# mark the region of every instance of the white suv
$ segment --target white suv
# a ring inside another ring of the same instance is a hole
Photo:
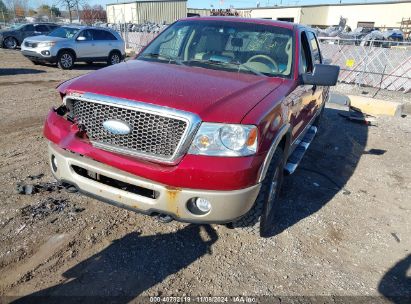
[[[57,63],[60,68],[65,69],[71,69],[75,62],[85,62],[90,63],[98,61],[104,61],[111,65],[121,62],[125,56],[125,43],[118,33],[109,29],[95,27],[79,26],[70,26],[59,27],[47,35],[29,37],[25,39],[21,45],[22,54],[28,58],[34,63],[44,62]]]

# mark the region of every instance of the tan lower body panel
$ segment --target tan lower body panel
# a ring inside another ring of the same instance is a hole
[[[75,185],[80,191],[88,195],[119,206],[149,214],[154,212],[167,214],[180,221],[203,223],[220,223],[229,222],[240,217],[250,210],[260,190],[260,184],[245,189],[228,191],[212,190],[203,190],[175,188],[154,182],[120,170],[60,148],[50,142],[49,147],[49,160],[53,154],[57,164],[57,171],[53,173],[56,179]],[[159,195],[155,198],[147,197],[111,186],[78,174],[73,168],[74,165],[83,169],[118,181],[154,191]],[[192,198],[200,197],[208,200],[211,204],[211,209],[207,214],[201,215],[194,214],[187,209],[187,202]]]

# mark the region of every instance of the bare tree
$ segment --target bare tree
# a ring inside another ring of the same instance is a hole
[[[68,10],[69,14],[70,24],[72,21],[72,12],[77,9],[77,13],[79,17],[79,6],[85,3],[85,0],[57,0],[56,3],[56,5],[62,6],[66,8]]]

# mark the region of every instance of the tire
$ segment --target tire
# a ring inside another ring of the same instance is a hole
[[[323,105],[320,111],[320,112],[316,118],[313,123],[313,126],[317,127],[317,133],[320,130],[321,126],[321,121],[323,116],[325,105]]]
[[[273,219],[279,205],[279,196],[281,189],[283,179],[284,163],[284,153],[282,148],[278,147],[274,154],[265,178],[262,184],[260,191],[252,208],[241,218],[231,224],[232,228],[240,229],[262,237],[268,237],[271,228],[273,228],[274,223]]]
[[[121,56],[120,52],[116,51],[112,51],[114,52],[111,52],[108,58],[107,63],[108,65],[112,65],[120,63],[122,59]]]
[[[72,52],[68,51],[61,51],[63,52],[59,53],[57,60],[57,63],[58,67],[64,70],[72,69],[74,65],[75,58]]]
[[[4,39],[3,44],[4,48],[9,49],[16,49],[18,45],[18,41],[14,38],[12,37],[8,37]]]

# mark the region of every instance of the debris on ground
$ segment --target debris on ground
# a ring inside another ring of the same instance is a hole
[[[26,206],[21,209],[21,216],[34,219],[41,219],[46,217],[54,213],[59,213],[64,211],[69,205],[68,199],[57,199],[49,197],[40,201],[36,204]]]
[[[41,192],[50,192],[59,191],[63,189],[70,193],[74,193],[78,190],[73,186],[65,183],[61,183],[56,181],[54,182],[48,182],[33,184],[25,183],[21,182],[16,185],[16,192],[19,194],[30,195],[35,194]]]

